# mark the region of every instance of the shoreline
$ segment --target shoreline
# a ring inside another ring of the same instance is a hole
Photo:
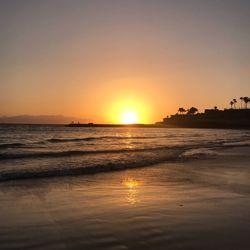
[[[66,169],[54,169],[43,171],[33,171],[7,172],[7,171],[0,174],[0,183],[20,181],[21,182],[27,180],[27,181],[32,180],[60,178],[65,177],[90,176],[104,173],[108,173],[124,171],[132,169],[139,169],[150,168],[158,165],[171,164],[188,164],[192,162],[207,160],[211,157],[217,157],[217,160],[219,160],[220,152],[227,151],[232,151],[240,152],[240,150],[246,151],[250,156],[250,148],[248,142],[244,145],[237,145],[218,146],[212,149],[211,152],[199,152],[198,148],[190,149],[174,149],[178,151],[178,155],[174,156],[167,156],[164,159],[160,158],[156,160],[142,161],[136,164],[132,161],[132,162],[126,164],[116,163],[111,163],[104,165],[100,165],[85,167],[87,166],[82,166]],[[85,155],[84,151],[77,151],[75,156],[80,156]],[[123,150],[125,151],[122,153],[132,153],[137,151]],[[138,151],[141,152],[146,151],[146,149],[143,150],[139,149]],[[101,153],[105,155],[105,150]],[[191,150],[191,155],[190,156],[189,150]],[[168,154],[173,153],[171,150]],[[207,150],[207,147],[204,148]],[[192,150],[194,150],[193,154]],[[194,151],[198,150],[197,152]]]
[[[0,244],[5,250],[22,248],[37,249],[159,249],[203,249],[207,250],[218,249],[249,249],[250,215],[249,155],[250,147],[228,149],[221,151],[217,155],[203,159],[191,160],[187,162],[163,163],[148,167],[90,175],[70,177],[15,181],[0,183],[0,197],[1,201],[0,216]]]
[[[76,123],[72,124],[67,124],[64,126],[69,127],[77,128],[80,127],[91,127],[96,128],[94,127],[101,128],[120,128],[118,127],[125,128],[181,128],[188,129],[186,128],[205,129],[219,129],[248,130],[250,129],[250,126],[233,125],[215,124],[209,124],[211,125],[205,124],[198,124],[200,125],[192,124],[79,124]]]
[[[155,124],[87,124],[89,123],[83,124],[53,124],[49,124],[41,123],[43,124],[35,123],[0,123],[0,126],[48,126],[52,126],[78,128],[85,128],[83,127],[90,128],[141,128],[145,128],[152,129],[150,128],[175,129],[181,129],[179,128],[186,129],[210,129],[229,130],[250,130],[250,127],[232,126],[203,126],[187,125],[159,124],[161,125]]]

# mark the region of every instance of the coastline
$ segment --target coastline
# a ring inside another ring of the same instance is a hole
[[[183,127],[200,128],[213,128],[236,129],[250,129],[250,109],[232,109],[234,108],[228,109],[220,110],[215,107],[215,109],[205,109],[204,113],[197,113],[199,109],[193,108],[189,109],[186,114],[182,114],[184,109],[182,108],[179,109],[181,113],[178,113],[169,117],[164,118],[161,124],[173,126]]]
[[[0,123],[0,126],[4,127],[11,126],[46,126],[64,127],[75,128],[149,128],[147,129],[156,128],[160,128],[165,129],[170,128],[196,129],[219,129],[224,130],[222,129],[243,130],[250,130],[250,126],[234,126],[222,124],[223,125],[205,124],[198,124],[200,125],[187,123],[183,124],[176,124],[178,123],[172,124],[157,123],[155,124],[95,124],[83,123],[77,124],[79,123],[69,124],[42,124],[34,123],[36,124],[22,123]]]
[[[21,247],[27,249],[146,249],[249,249],[250,218],[249,214],[250,204],[249,178],[250,174],[249,161],[249,147],[242,148],[228,148],[211,157],[191,160],[185,162],[165,163],[144,168],[132,169],[117,172],[101,173],[89,176],[66,177],[35,180],[12,181],[0,184],[0,197],[2,205],[0,209],[0,245],[5,249],[17,249]]]

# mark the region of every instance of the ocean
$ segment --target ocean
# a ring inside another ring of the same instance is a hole
[[[248,250],[250,245],[249,235],[250,231],[250,131],[240,130],[145,128],[76,128],[62,126],[28,125],[0,125],[0,249],[9,250],[25,249],[78,250],[82,249],[95,250],[136,250],[140,249],[207,250],[221,249],[234,250]]]
[[[246,147],[250,146],[250,130],[194,129],[168,128],[105,128],[69,127],[58,125],[0,125],[0,181],[4,181],[29,178],[80,175],[118,170],[129,168],[143,167],[165,162],[185,161],[199,159],[205,159],[223,153],[223,149],[230,147]]]

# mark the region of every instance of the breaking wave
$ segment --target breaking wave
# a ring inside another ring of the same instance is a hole
[[[0,149],[3,149],[12,148],[23,147],[27,145],[23,143],[3,143],[5,144],[0,144]]]
[[[100,154],[114,154],[119,153],[119,154],[123,153],[127,153],[153,151],[162,150],[170,148],[169,146],[165,146],[161,147],[150,148],[146,148],[128,149],[130,148],[118,149],[98,150],[77,150],[57,151],[46,151],[34,152],[14,153],[1,153],[0,156],[0,160],[6,160],[32,158],[48,158],[77,156],[85,155]]]
[[[66,176],[72,176],[89,174],[93,174],[101,172],[115,171],[120,170],[132,168],[136,168],[150,166],[156,164],[163,163],[161,162],[175,161],[179,160],[182,152],[181,150],[172,150],[164,153],[152,156],[153,155],[138,155],[135,157],[128,157],[125,159],[114,161],[107,161],[106,163],[100,164],[85,165],[82,163],[76,166],[69,165],[62,167],[61,166],[52,168],[54,167],[43,169],[17,169],[9,171],[3,171],[0,175],[0,182],[14,180],[51,177]]]

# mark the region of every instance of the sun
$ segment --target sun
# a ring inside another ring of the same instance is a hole
[[[133,124],[138,123],[138,119],[139,121],[137,113],[134,111],[126,111],[122,113],[121,120],[123,124]]]
[[[113,100],[106,106],[105,111],[107,113],[107,117],[110,117],[108,122],[112,123],[113,124],[145,124],[149,122],[149,113],[151,109],[148,104],[144,101],[136,97],[132,98],[133,97],[129,98],[115,97],[117,98]]]

